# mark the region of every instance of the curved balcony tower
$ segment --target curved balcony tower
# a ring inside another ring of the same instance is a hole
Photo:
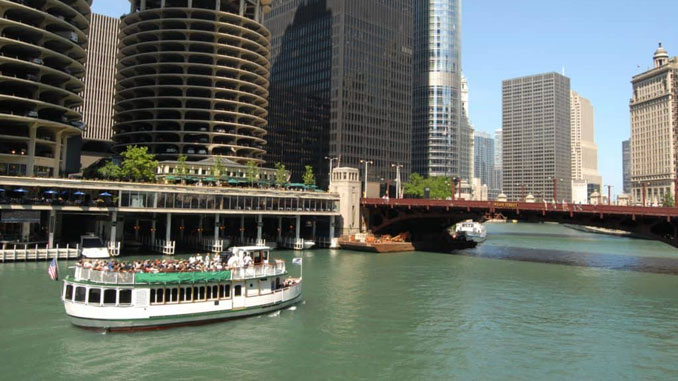
[[[217,155],[241,163],[252,160],[262,165],[266,133],[270,56],[270,33],[262,24],[263,14],[269,10],[271,0],[131,0],[131,13],[122,18],[116,84],[116,103],[114,133],[114,151],[121,152],[131,145],[146,146],[160,160],[175,160],[183,152],[191,162]]]
[[[75,110],[84,102],[80,95],[84,87],[83,81],[91,0],[0,0],[0,175],[56,177],[65,169],[65,157],[69,138],[80,135],[85,127],[80,113]]]

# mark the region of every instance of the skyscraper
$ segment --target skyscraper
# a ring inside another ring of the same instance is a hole
[[[56,177],[79,169],[79,152],[72,139],[79,139],[85,126],[82,122],[82,114],[76,110],[82,103],[82,81],[86,58],[87,38],[90,16],[91,0],[65,1],[14,1],[0,0],[0,27],[2,34],[0,41],[0,126],[0,175],[50,177]]]
[[[495,152],[494,159],[495,157],[494,174],[493,173],[494,180],[493,185],[494,189],[489,189],[489,195],[490,199],[494,200],[502,192],[503,186],[503,181],[502,177],[503,169],[503,157],[502,159],[503,151],[503,136],[502,129],[497,129],[499,130],[495,130],[495,145]]]
[[[669,58],[667,51],[660,44],[654,55],[654,68],[632,77],[633,95],[630,102],[631,124],[631,182],[633,202],[638,203],[660,204],[665,194],[675,194],[674,181],[677,169],[676,163],[678,151],[678,85],[678,57]]]
[[[436,176],[461,177],[467,179],[472,175],[472,136],[470,124],[462,106],[461,45],[461,0],[448,0],[446,1],[416,1],[414,7],[414,42],[413,137],[412,156],[413,170],[423,175]]]
[[[268,162],[284,162],[295,181],[300,179],[306,165],[312,165],[321,186],[327,185],[329,161],[324,158],[334,158],[333,165],[360,167],[360,159],[374,162],[368,169],[369,180],[394,179],[392,164],[402,164],[404,175],[410,172],[412,61],[412,4],[406,0],[376,1],[353,0],[279,0],[274,2],[265,23],[272,33],[272,58],[268,136]]]
[[[587,195],[596,192],[600,193],[602,186],[602,179],[598,172],[598,153],[597,146],[594,141],[594,110],[589,100],[581,96],[576,91],[571,91],[570,99],[571,109],[571,128],[572,164],[572,180],[582,180],[587,182]]]
[[[131,13],[122,18],[116,85],[114,140],[114,151],[119,152],[132,145],[145,146],[161,160],[176,160],[180,154],[186,154],[190,162],[217,156],[242,164],[252,161],[259,164],[264,163],[270,50],[270,32],[262,25],[263,13],[269,9],[270,0],[250,1],[228,0],[165,0],[161,1],[131,0]]]
[[[631,194],[631,147],[630,140],[622,141],[622,154],[623,176],[623,193],[627,194]]]
[[[112,141],[116,64],[120,19],[92,13],[89,32],[89,40],[85,70],[83,98],[83,104],[80,110],[83,115],[83,120],[87,127],[82,136],[83,142],[82,148],[83,158],[88,157],[96,158],[109,152]],[[88,166],[89,162],[82,160],[83,167]]]
[[[503,126],[503,189],[509,200],[521,200],[523,192],[532,194],[539,199],[553,200],[555,190],[557,200],[571,200],[570,83],[569,78],[556,73],[547,73],[502,81]]]
[[[486,185],[490,190],[494,185],[493,177],[494,175],[494,165],[495,161],[494,157],[495,149],[495,141],[489,134],[482,132],[475,132],[474,143],[474,177],[480,179],[482,185]]]

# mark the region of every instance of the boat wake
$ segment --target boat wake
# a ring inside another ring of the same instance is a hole
[[[292,306],[287,309],[290,311],[294,311],[298,308],[296,306]]]
[[[271,317],[278,317],[280,315],[281,311],[279,310],[277,311],[272,313],[267,316]]]

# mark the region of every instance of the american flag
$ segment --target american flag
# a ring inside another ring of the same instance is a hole
[[[56,258],[53,258],[48,269],[48,273],[51,279],[57,281],[58,279],[58,264]]]

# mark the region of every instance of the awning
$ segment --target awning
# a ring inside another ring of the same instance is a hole
[[[21,188],[17,188],[19,189],[15,189],[14,192],[19,193],[28,193],[28,190]]]
[[[58,192],[54,190],[48,190],[43,193],[45,194],[49,194],[51,195],[58,194]]]
[[[107,197],[111,197],[113,195],[107,192],[101,192],[103,193],[99,193],[99,196]]]
[[[78,196],[85,195],[85,193],[80,191],[77,191],[72,194]]]

